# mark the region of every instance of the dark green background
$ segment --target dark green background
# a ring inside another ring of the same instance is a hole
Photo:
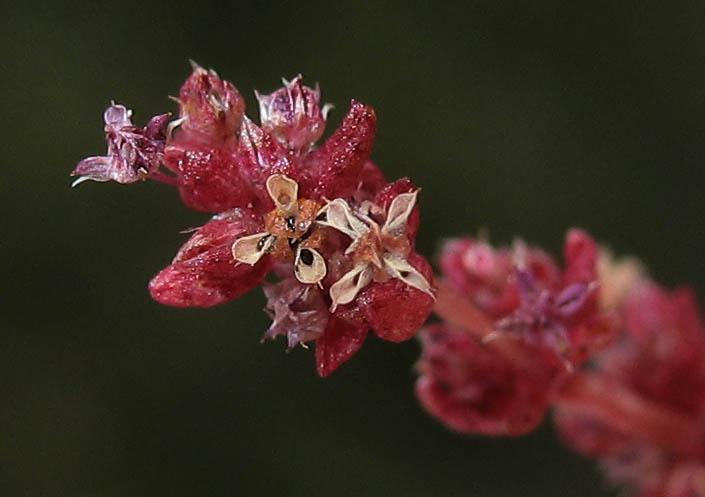
[[[83,7],[20,2],[2,8],[0,62],[2,303],[0,349],[0,494],[9,496],[150,497],[175,496],[516,496],[608,495],[593,464],[573,456],[554,439],[548,426],[526,438],[496,440],[452,434],[425,415],[414,401],[412,365],[420,351],[414,341],[395,346],[372,338],[355,358],[326,381],[315,376],[311,351],[284,352],[283,342],[261,345],[257,342],[268,324],[260,291],[218,309],[180,311],[151,302],[145,284],[173,255],[185,238],[177,232],[203,222],[207,216],[188,211],[169,188],[155,183],[130,186],[87,184],[70,190],[68,173],[80,158],[104,152],[100,115],[111,98],[134,109],[137,122],[176,106],[169,100],[189,72],[188,57],[217,70],[247,95],[251,115],[257,117],[252,90],[272,91],[281,77],[302,73],[321,84],[325,100],[336,104],[330,128],[339,122],[351,97],[375,106],[380,124],[374,157],[391,178],[409,174],[423,188],[420,248],[431,256],[442,238],[488,229],[493,240],[505,243],[518,234],[557,253],[567,227],[583,226],[621,253],[638,253],[663,283],[689,282],[704,291],[705,33],[705,3],[698,1],[647,6],[642,2],[385,2],[349,4],[332,0],[318,3],[132,2],[87,2]]]

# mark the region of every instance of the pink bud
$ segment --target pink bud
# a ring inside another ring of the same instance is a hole
[[[194,68],[192,73],[180,90],[178,101],[180,105],[181,130],[186,136],[178,136],[178,140],[188,140],[204,141],[212,144],[217,141],[224,141],[230,138],[234,138],[235,134],[240,127],[245,110],[245,103],[243,98],[232,84],[219,78],[216,72],[212,70],[207,70],[193,63]]]
[[[323,133],[325,127],[326,115],[330,107],[326,105],[321,111],[319,107],[320,90],[317,85],[314,90],[302,84],[303,77],[299,75],[289,82],[282,80],[285,86],[267,96],[256,92],[255,93],[260,105],[261,126],[289,148],[297,152],[308,152]]]
[[[103,182],[112,180],[124,184],[146,179],[157,172],[162,162],[165,143],[165,130],[170,114],[163,114],[152,117],[146,127],[142,128],[134,125],[131,120],[132,111],[121,105],[113,103],[104,113],[105,125],[104,129],[108,149],[106,156],[99,156],[89,157],[79,162],[71,175],[80,177],[73,183],[76,185],[87,180]]]

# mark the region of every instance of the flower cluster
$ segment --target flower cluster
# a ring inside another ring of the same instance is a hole
[[[455,430],[493,435],[518,435],[534,429],[543,419],[555,391],[576,368],[608,344],[616,332],[611,317],[598,309],[597,246],[584,231],[574,230],[568,234],[564,250],[566,265],[564,270],[545,252],[516,241],[512,249],[495,249],[483,240],[464,239],[447,242],[439,258],[445,281],[436,311],[447,320],[421,331],[423,352],[417,368],[421,374],[416,389],[419,398],[428,411]]]
[[[320,146],[316,146],[324,131],[329,106],[320,106],[320,89],[305,86],[300,75],[269,95],[256,94],[260,108],[260,126],[246,117],[244,100],[233,84],[194,64],[193,71],[178,93],[179,117],[171,122],[169,113],[153,117],[143,129],[132,124],[130,110],[113,103],[104,114],[108,151],[105,157],[90,157],[80,162],[74,171],[77,183],[88,180],[130,183],[149,178],[176,186],[186,206],[215,215],[192,235],[166,267],[148,285],[153,298],[163,304],[184,307],[208,307],[231,301],[263,283],[272,324],[263,338],[286,336],[289,348],[315,341],[317,373],[326,377],[359,349],[370,330],[385,340],[400,341],[412,338],[430,314],[435,299],[430,264],[414,250],[419,223],[418,190],[408,178],[389,183],[376,165],[369,160],[376,131],[376,114],[370,106],[353,100],[339,128]],[[266,275],[271,274],[277,281],[263,282]]]
[[[558,430],[569,445],[582,454],[598,459],[610,480],[623,485],[640,497],[705,497],[705,328],[691,291],[683,289],[670,293],[648,279],[635,259],[615,261],[607,251],[599,248],[583,231],[573,230],[567,236],[564,252],[566,265],[562,271],[548,254],[519,242],[511,249],[494,249],[483,240],[465,239],[447,242],[439,258],[444,278],[440,285],[436,312],[445,320],[421,330],[422,356],[417,366],[420,373],[416,388],[419,399],[431,414],[456,431],[489,435],[519,435],[535,429],[553,406]]]

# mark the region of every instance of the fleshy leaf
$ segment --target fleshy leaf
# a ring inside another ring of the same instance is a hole
[[[254,189],[266,196],[265,200],[270,203],[270,199],[266,192],[266,181],[273,174],[285,174],[294,180],[298,180],[293,164],[286,149],[267,132],[262,129],[245,116],[239,134],[239,140],[234,154],[237,159],[240,173],[252,184]]]
[[[365,314],[367,321],[380,338],[395,342],[405,341],[413,337],[429,317],[433,309],[434,299],[431,294],[418,290],[399,279],[393,278],[383,283],[374,283],[369,285],[361,291],[356,301]],[[414,253],[409,255],[409,261],[422,276],[429,281],[432,277],[432,269],[424,257]]]
[[[264,192],[257,192],[242,174],[240,164],[230,151],[220,148],[212,148],[204,145],[189,143],[170,144],[166,149],[164,160],[166,166],[177,174],[177,183],[183,203],[196,210],[214,213],[223,211],[237,207],[242,208],[253,207],[261,211],[267,211],[270,201]]]
[[[416,393],[423,406],[435,417],[451,428],[460,432],[490,435],[522,435],[536,428],[547,414],[550,383],[539,368],[534,372],[518,369],[504,356],[490,348],[478,344],[471,335],[439,323],[425,329],[420,333],[423,351],[417,367],[421,374],[416,385]]]
[[[571,229],[566,236],[564,248],[564,256],[566,264],[566,269],[564,275],[564,284],[579,283],[587,283],[597,280],[597,269],[598,247],[594,240],[584,231],[579,229]]]

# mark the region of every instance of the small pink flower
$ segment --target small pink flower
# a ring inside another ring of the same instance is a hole
[[[317,85],[314,90],[303,85],[303,77],[299,75],[291,81],[282,80],[285,86],[269,95],[256,94],[260,107],[260,116],[263,128],[274,136],[283,144],[296,153],[307,153],[322,135],[325,127],[326,115],[332,106],[326,105],[320,110],[319,105],[320,91]]]
[[[513,249],[494,249],[485,242],[470,239],[454,240],[447,243],[439,258],[444,277],[451,287],[468,298],[494,322],[494,335],[511,334],[534,346],[550,349],[573,365],[580,363],[607,345],[613,338],[611,327],[604,316],[597,313],[597,299],[598,291],[596,267],[598,248],[594,241],[583,231],[574,229],[567,234],[564,250],[566,265],[564,270],[545,252],[517,241]]]
[[[245,103],[238,91],[232,84],[219,78],[216,72],[212,70],[207,70],[192,62],[193,71],[180,90],[178,100],[180,111],[180,119],[172,123],[172,127],[179,125],[184,140],[195,142],[202,141],[209,144],[231,141],[240,128],[245,111]]]
[[[164,114],[152,117],[145,128],[141,128],[134,125],[131,120],[132,112],[122,105],[113,103],[104,113],[105,133],[108,149],[107,156],[89,157],[79,162],[71,175],[80,177],[73,183],[74,186],[84,181],[89,180],[102,182],[107,181],[114,181],[125,184],[147,179],[158,171],[162,162],[166,138],[165,129],[171,114]]]
[[[612,319],[598,312],[597,301],[599,289],[595,282],[597,246],[585,232],[574,229],[568,233],[564,250],[566,265],[564,270],[547,254],[518,242],[513,249],[495,249],[485,242],[468,239],[447,242],[440,257],[446,284],[459,301],[472,308],[471,322],[461,319],[465,310],[461,305],[451,308],[440,307],[440,314],[450,322],[421,331],[422,356],[419,362],[420,377],[416,389],[419,399],[429,412],[454,429],[466,432],[500,435],[519,435],[534,429],[544,418],[553,396],[567,376],[571,375],[575,368],[609,344],[614,337],[615,329]],[[463,323],[468,329],[460,329],[451,322]]]

